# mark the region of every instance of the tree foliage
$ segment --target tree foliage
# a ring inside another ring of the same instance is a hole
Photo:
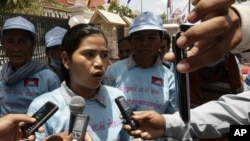
[[[120,15],[121,16],[126,16],[132,18],[134,18],[136,15],[132,13],[132,11],[129,7],[125,6],[121,6],[116,3],[117,2],[112,1],[110,4],[109,8],[108,9],[109,12],[115,13]]]
[[[160,15],[160,16],[164,25],[165,24],[167,23],[167,16],[165,12],[161,14]]]
[[[1,0],[0,5],[0,10],[1,12],[16,13],[28,14],[35,15],[42,15],[42,14],[44,10],[44,4],[47,3],[53,4],[55,5],[59,4],[54,0]]]

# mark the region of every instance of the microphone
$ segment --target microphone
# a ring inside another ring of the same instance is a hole
[[[72,97],[72,98],[69,103],[69,108],[71,113],[70,114],[69,130],[69,134],[71,134],[75,120],[76,120],[77,114],[82,114],[83,111],[86,104],[84,98],[83,98],[80,96],[76,96]]]

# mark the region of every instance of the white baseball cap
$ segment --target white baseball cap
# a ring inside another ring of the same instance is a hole
[[[16,17],[10,18],[6,20],[3,27],[3,32],[4,30],[15,29],[20,29],[25,30],[31,32],[35,39],[37,36],[37,34],[36,34],[34,25],[29,21],[26,19],[20,16],[18,16]]]
[[[129,29],[129,34],[139,31],[146,30],[156,30],[165,31],[164,27],[163,26],[162,20],[161,20],[160,16],[152,12],[147,12],[149,11],[145,12],[144,12],[136,17],[135,18],[132,23]]]
[[[56,26],[57,27],[55,27],[47,32],[45,36],[45,44],[47,48],[50,47],[58,45],[61,45],[62,41],[62,40],[64,36],[67,31],[66,29]]]

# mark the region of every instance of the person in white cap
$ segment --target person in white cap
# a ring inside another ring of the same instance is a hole
[[[17,16],[6,20],[3,26],[2,31],[2,45],[6,52],[6,56],[8,57],[9,61],[2,65],[0,76],[0,116],[2,116],[11,113],[26,113],[30,103],[36,97],[46,92],[51,91],[60,86],[60,81],[56,74],[52,71],[46,63],[39,61],[33,61],[32,56],[35,49],[37,35],[36,34],[34,25],[29,21],[21,16]]]
[[[124,92],[128,102],[133,110],[154,110],[160,113],[173,113],[178,109],[177,102],[177,97],[175,87],[175,83],[174,76],[173,72],[163,65],[161,57],[159,55],[158,51],[163,44],[164,38],[164,34],[165,30],[163,26],[160,16],[151,12],[144,12],[135,18],[130,27],[129,32],[131,37],[131,41],[134,52],[129,58],[116,62],[109,66],[105,75],[103,82],[105,84],[116,87],[120,89]]]
[[[48,58],[48,63],[49,65],[52,69],[58,76],[61,80],[62,79],[61,70],[61,56],[60,58],[61,52],[61,46],[62,40],[64,36],[67,31],[66,29],[57,26],[53,28],[46,33],[45,38],[46,51],[46,55]]]

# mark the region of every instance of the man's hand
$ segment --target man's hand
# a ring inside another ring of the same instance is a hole
[[[32,123],[36,121],[36,119],[31,117],[31,116],[24,114],[10,114],[5,116],[1,118],[0,119],[0,137],[1,141],[16,141],[21,140],[24,136],[24,135],[21,130],[21,125],[23,122]],[[31,141],[35,140],[35,136],[33,135],[32,135],[28,137],[29,141]],[[43,128],[39,128],[39,131],[42,132],[43,130]]]
[[[165,124],[165,119],[159,113],[149,110],[151,111],[136,111],[132,117],[132,118],[140,124],[139,129],[132,131],[130,125],[126,124],[124,125],[124,129],[131,135],[135,137],[139,137],[143,139],[154,139],[162,137],[164,134],[166,123]]]
[[[178,71],[184,73],[193,71],[212,63],[216,61],[225,56],[226,53],[237,46],[241,42],[242,38],[240,27],[240,19],[236,12],[230,8],[230,5],[234,3],[234,0],[214,0],[210,1],[206,0],[193,0],[192,2],[195,7],[190,13],[188,17],[189,22],[196,22],[200,20],[202,23],[197,24],[186,31],[177,41],[178,46],[181,48],[191,47],[193,45],[192,49],[188,51],[188,57],[180,62],[177,66]],[[165,55],[165,59],[169,60],[169,61],[174,59],[173,53],[169,53]]]

